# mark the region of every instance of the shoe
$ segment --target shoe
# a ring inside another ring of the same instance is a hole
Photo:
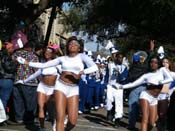
[[[85,109],[83,113],[85,114],[89,114],[90,112],[90,110],[89,109]]]
[[[94,107],[91,107],[91,110],[94,110]]]
[[[40,0],[33,0],[33,4],[39,4]]]
[[[120,119],[115,119],[115,120],[114,124],[115,123],[114,127],[117,128],[121,127],[120,126]]]
[[[79,109],[78,114],[82,114],[84,113],[80,110]]]
[[[128,99],[126,98],[123,100],[126,102],[128,102]]]
[[[104,104],[102,103],[101,102],[100,107],[104,107]]]
[[[16,122],[9,120],[2,122],[6,125],[15,125],[16,123]],[[22,122],[22,124],[23,124],[23,123]]]
[[[7,126],[9,125],[5,122],[1,122],[0,125],[1,126]]]
[[[24,124],[29,125],[33,125],[35,123],[32,119],[31,121],[24,121]]]
[[[46,131],[46,129],[44,128],[40,128],[39,131]]]
[[[54,122],[52,126],[52,131],[56,131],[56,120],[54,120]]]
[[[111,111],[107,111],[107,119],[106,117],[107,121],[112,121],[113,120],[112,111],[110,110]]]
[[[68,121],[68,116],[67,114],[64,121],[64,125],[67,125]]]
[[[24,121],[22,120],[16,120],[16,124],[20,125],[24,124]]]
[[[99,109],[99,106],[96,106],[94,107],[96,111],[97,110]]]

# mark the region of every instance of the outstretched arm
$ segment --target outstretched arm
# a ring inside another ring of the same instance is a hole
[[[123,89],[127,89],[135,87],[139,85],[144,84],[146,83],[145,76],[146,78],[146,74],[144,75],[143,75],[139,78],[133,82],[128,84],[123,85],[122,87]]]
[[[164,80],[160,81],[160,84],[164,84],[169,83],[173,81],[173,77],[172,79],[170,72],[164,67],[160,68],[160,70],[164,77]]]
[[[34,74],[30,75],[27,79],[23,80],[19,80],[14,83],[16,84],[23,84],[28,82],[34,79],[40,75],[42,71],[41,70],[40,68],[39,70],[37,70]]]
[[[32,80],[39,76],[42,72],[41,68],[40,70],[39,68],[35,73],[31,75],[27,78],[24,80],[23,81],[24,83],[28,83],[27,82]]]
[[[83,61],[87,66],[86,70],[85,68],[83,72],[85,74],[89,74],[94,72],[98,70],[98,69],[97,65],[93,62],[94,61],[90,59],[87,55],[83,54],[81,54],[81,58]]]
[[[60,64],[60,57],[57,58],[52,60],[45,63],[35,62],[29,62],[23,58],[22,57],[18,57],[17,60],[20,64],[26,64],[30,66],[30,67],[39,68],[43,69],[44,68],[55,66],[59,64]]]

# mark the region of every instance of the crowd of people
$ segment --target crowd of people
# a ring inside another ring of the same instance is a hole
[[[128,130],[134,131],[138,130],[136,127],[136,123],[138,115],[142,117],[140,131],[146,131],[151,130],[155,125],[159,131],[164,131],[167,129],[171,131],[175,130],[175,126],[173,124],[175,109],[174,94],[175,79],[174,64],[170,62],[170,60],[164,51],[162,46],[157,50],[154,49],[154,40],[149,41],[150,47],[149,51],[138,51],[133,54],[131,63],[127,60],[126,56],[109,41],[109,49],[111,53],[109,57],[101,56],[97,53],[95,57],[91,51],[85,51],[83,45],[83,41],[74,36],[68,38],[65,45],[65,52],[63,56],[58,55],[59,45],[49,45],[45,47],[42,44],[40,47],[25,37],[23,30],[18,30],[15,35],[13,35],[12,40],[4,42],[0,54],[1,59],[0,62],[0,101],[1,113],[0,122],[6,122],[9,111],[13,112],[9,119],[13,119],[17,124],[33,124],[37,115],[40,126],[40,131],[46,131],[45,125],[46,115],[48,113],[49,118],[53,126],[53,131],[70,131],[75,127],[78,119],[78,115],[102,108],[106,109],[106,120],[114,123],[115,127],[119,128],[124,114],[123,109],[123,105],[125,98],[128,98],[129,109]],[[15,36],[20,34],[19,38]]]

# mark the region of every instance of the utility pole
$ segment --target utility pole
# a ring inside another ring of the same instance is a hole
[[[57,11],[56,13],[57,4],[56,0],[55,0],[54,4],[52,8],[50,17],[49,22],[47,29],[45,40],[44,43],[46,47],[49,41],[50,36],[52,28],[53,22],[56,17]]]

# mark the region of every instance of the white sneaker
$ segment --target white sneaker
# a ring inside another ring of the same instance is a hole
[[[84,113],[80,110],[79,109],[78,114],[82,114]]]
[[[104,107],[104,104],[102,103],[99,105],[102,107]]]
[[[33,0],[33,4],[39,4],[40,0]]]
[[[54,120],[54,122],[52,126],[52,131],[56,131],[56,120]]]
[[[97,110],[99,109],[99,106],[96,106],[94,107],[96,111]]]
[[[68,121],[68,116],[67,114],[64,121],[64,125],[66,125]]]

